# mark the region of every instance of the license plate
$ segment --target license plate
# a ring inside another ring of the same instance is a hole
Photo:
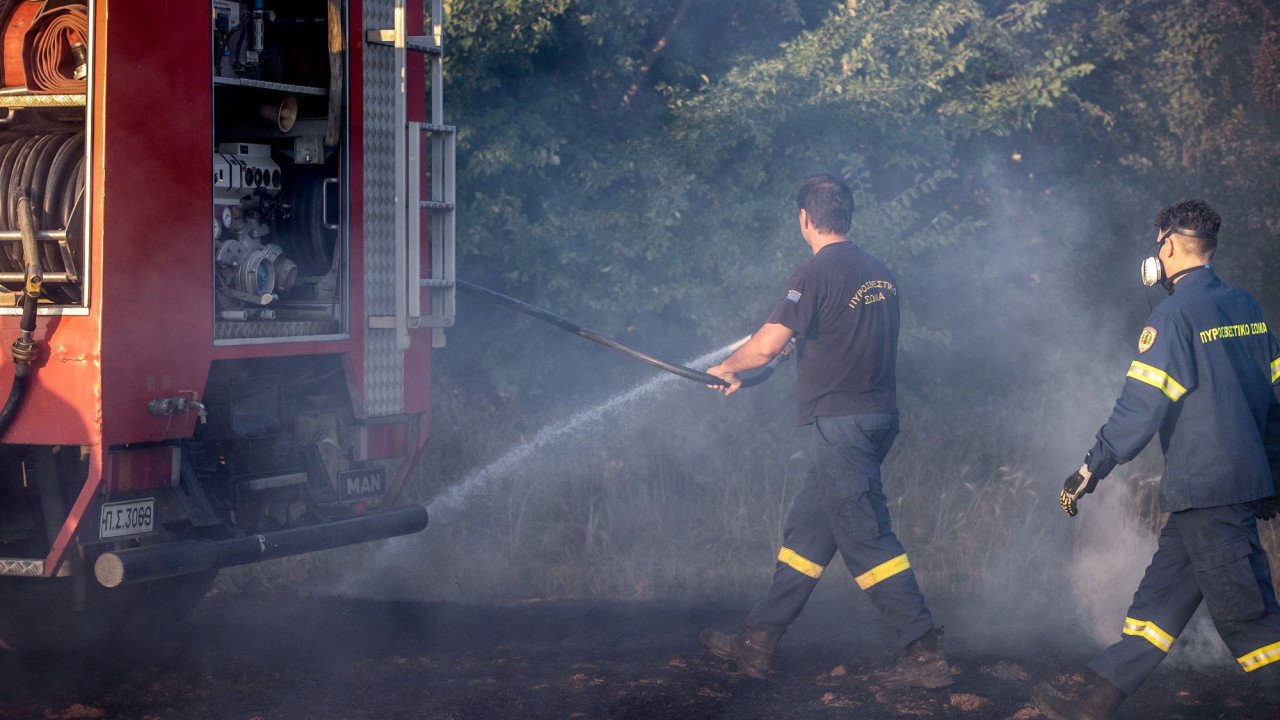
[[[385,470],[380,467],[343,471],[338,474],[338,490],[339,500],[343,502],[349,502],[381,497],[385,494]]]
[[[104,503],[101,507],[100,538],[105,539],[130,536],[153,532],[155,520],[155,498],[145,498],[143,499],[110,503]]]

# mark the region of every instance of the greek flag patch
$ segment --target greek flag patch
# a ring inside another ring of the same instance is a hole
[[[801,293],[796,290],[789,290],[786,295],[786,299],[794,303],[798,303],[798,302],[801,297]]]

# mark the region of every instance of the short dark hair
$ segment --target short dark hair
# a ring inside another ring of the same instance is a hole
[[[1198,254],[1206,254],[1216,249],[1218,232],[1221,224],[1221,218],[1205,200],[1184,200],[1162,209],[1155,217],[1154,226],[1161,234],[1171,229],[1188,239],[1188,249]],[[1191,231],[1204,237],[1199,237],[1178,231]]]
[[[807,213],[810,221],[819,231],[841,235],[847,234],[851,225],[852,217],[855,207],[853,195],[848,185],[832,174],[825,173],[806,178],[801,184],[796,197],[797,206]]]

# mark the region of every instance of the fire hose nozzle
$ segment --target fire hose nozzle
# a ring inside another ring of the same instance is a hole
[[[88,53],[87,48],[84,43],[77,38],[70,48],[76,64],[73,73],[73,79],[78,80],[83,80],[87,78],[88,70]]]

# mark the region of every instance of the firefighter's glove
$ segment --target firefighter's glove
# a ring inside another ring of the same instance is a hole
[[[1272,473],[1272,483],[1273,493],[1271,497],[1265,498],[1258,501],[1255,510],[1255,514],[1258,519],[1270,521],[1280,514],[1280,478],[1277,473]]]
[[[1098,482],[1099,478],[1097,474],[1091,473],[1086,462],[1080,469],[1067,478],[1060,496],[1060,502],[1064,510],[1069,516],[1074,517],[1078,512],[1076,504],[1080,498],[1094,490]]]

